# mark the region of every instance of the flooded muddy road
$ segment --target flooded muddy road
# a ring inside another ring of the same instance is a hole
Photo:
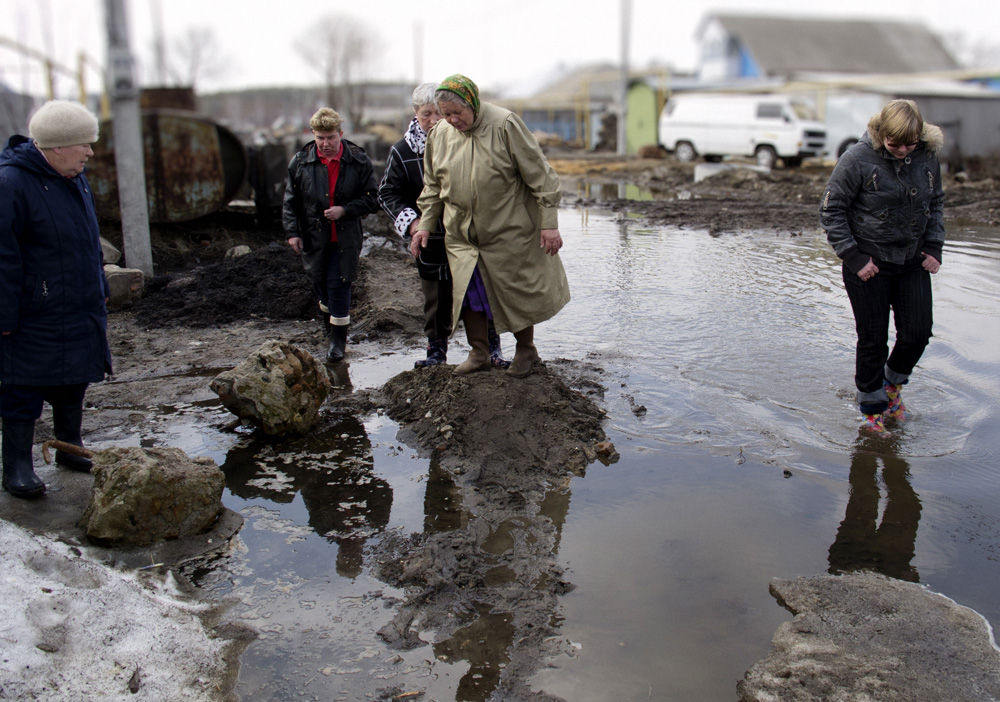
[[[913,416],[887,439],[859,438],[853,383],[854,332],[838,263],[815,224],[815,184],[800,182],[804,203],[781,195],[773,226],[728,229],[704,218],[668,221],[692,201],[683,195],[654,205],[616,200],[609,205],[582,186],[559,217],[573,301],[535,334],[546,369],[522,395],[495,371],[456,387],[443,375],[434,385],[466,400],[464,417],[445,417],[445,405],[408,412],[427,380],[413,380],[412,361],[420,355],[418,287],[382,259],[382,293],[360,300],[360,321],[322,426],[309,437],[266,442],[250,432],[226,430],[230,418],[207,388],[208,381],[272,335],[321,353],[318,323],[296,320],[243,322],[158,330],[140,310],[114,321],[120,377],[91,389],[87,441],[95,445],[170,445],[215,459],[228,476],[224,503],[246,521],[227,549],[181,569],[209,597],[230,602],[227,617],[260,633],[242,655],[234,691],[240,699],[607,700],[737,700],[736,681],[769,650],[775,628],[792,617],[768,594],[768,580],[867,568],[930,587],[1000,624],[995,587],[1000,571],[1000,230],[986,219],[951,221],[942,269],[934,279],[935,335],[906,392]],[[566,427],[584,427],[579,437],[552,436],[552,461],[517,439],[526,432],[501,414],[564,385],[593,406],[559,396]],[[506,451],[478,457],[441,450],[449,432],[478,431],[477,445],[507,446]],[[609,440],[615,453],[601,456],[554,449]],[[750,181],[725,204],[737,216],[746,193],[759,190]],[[164,319],[181,303],[162,296],[157,306]],[[448,361],[460,361],[466,350],[459,331]],[[771,221],[760,204],[752,223]],[[493,402],[479,417],[469,407]]]

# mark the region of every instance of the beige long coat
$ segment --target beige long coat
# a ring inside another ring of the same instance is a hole
[[[558,228],[557,209],[561,196],[558,178],[523,121],[510,111],[484,102],[470,131],[460,132],[441,119],[428,135],[424,158],[424,187],[417,204],[422,214],[420,229],[434,231],[440,218],[446,227],[445,243],[454,283],[453,320],[458,321],[465,292],[478,262],[497,330],[517,332],[553,317],[570,299],[568,282],[560,258],[546,254],[541,247],[540,230]]]

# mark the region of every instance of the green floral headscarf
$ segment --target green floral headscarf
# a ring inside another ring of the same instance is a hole
[[[474,115],[478,116],[480,108],[479,90],[477,86],[472,80],[465,76],[460,74],[454,74],[445,79],[438,87],[437,90],[444,90],[456,94],[465,100],[473,109]]]

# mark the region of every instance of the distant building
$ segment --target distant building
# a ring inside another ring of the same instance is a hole
[[[29,118],[35,107],[35,100],[28,96],[23,95],[14,91],[0,82],[0,148],[4,147],[9,137],[15,134],[27,135],[27,129]]]
[[[791,81],[806,75],[825,74],[851,75],[921,73],[959,70],[961,66],[948,52],[935,34],[922,24],[907,22],[867,20],[840,20],[828,18],[801,18],[741,14],[711,13],[704,17],[696,33],[699,49],[698,79],[704,84],[745,79]]]
[[[595,64],[566,71],[560,78],[546,85],[533,96],[521,99],[498,99],[498,103],[518,113],[532,131],[550,136],[568,145],[590,149],[600,148],[615,149],[615,119],[619,97],[621,74],[619,68],[610,64]],[[669,93],[679,88],[690,88],[695,81],[689,74],[677,74],[668,66],[653,66],[643,69],[630,70],[626,100],[628,105],[626,130],[627,152],[634,153],[642,146],[656,144],[656,123],[659,112]]]
[[[958,169],[967,156],[1000,155],[1000,93],[981,81],[985,76],[979,72],[966,72],[931,29],[919,23],[886,20],[775,16],[711,12],[704,17],[695,35],[699,43],[698,89],[746,90],[796,93],[815,102],[819,115],[827,122],[829,156],[836,157],[863,134],[869,117],[894,98],[916,99],[926,120],[944,127],[946,135],[946,161]]]

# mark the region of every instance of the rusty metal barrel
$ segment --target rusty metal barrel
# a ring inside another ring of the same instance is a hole
[[[246,181],[248,166],[246,150],[238,138],[227,128],[197,113],[170,109],[146,109],[141,112],[147,197],[150,223],[172,223],[189,221],[215,212],[229,204]],[[87,163],[87,175],[94,193],[99,217],[112,220],[120,219],[118,191],[114,153],[114,130],[110,121],[103,121],[100,128],[100,140],[93,146],[95,154]]]

